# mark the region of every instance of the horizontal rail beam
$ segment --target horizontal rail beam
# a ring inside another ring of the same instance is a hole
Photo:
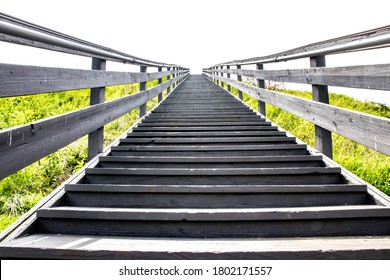
[[[84,70],[57,68],[15,65],[9,64],[0,64],[0,97],[4,97],[19,96],[40,93],[45,93],[59,91],[109,86],[145,82],[162,78],[174,74],[181,74],[188,71],[182,70],[169,71],[152,73],[126,72],[103,71],[91,70]]]
[[[304,99],[281,93],[260,88],[247,84],[215,75],[205,74],[211,79],[215,79],[224,82],[244,92],[258,100],[265,102],[296,115],[323,128],[348,138],[387,155],[390,155],[390,119],[375,116],[357,112],[322,103]]]
[[[1,179],[17,171],[63,147],[91,132],[140,106],[156,96],[184,76],[178,76],[173,79],[150,89],[118,99],[54,117],[2,131],[0,133],[0,179]]]
[[[320,67],[304,69],[274,70],[264,70],[222,69],[204,70],[204,72],[211,73],[211,72],[226,73],[249,77],[256,79],[269,80],[280,82],[323,85],[356,88],[382,90],[390,90],[389,76],[390,70],[390,64],[380,64],[378,65],[365,65],[341,67]]]
[[[144,59],[121,52],[95,44],[48,29],[10,16],[2,13],[0,13],[0,41],[4,41],[19,44],[46,49],[91,57],[94,57],[107,60],[133,64],[158,67],[159,66],[175,66],[177,65],[168,64]]]
[[[390,25],[357,33],[344,36],[328,40],[306,45],[297,48],[266,56],[249,58],[247,59],[235,60],[217,64],[210,67],[216,67],[226,65],[242,65],[270,63],[297,59],[323,55],[332,54],[376,48],[386,47],[390,46]]]

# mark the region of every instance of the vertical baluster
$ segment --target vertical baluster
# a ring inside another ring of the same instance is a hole
[[[90,160],[98,154],[103,151],[104,135],[104,127],[101,127],[96,130],[90,133],[88,137],[88,160]],[[104,103],[105,99],[105,87],[99,87],[95,88],[91,88],[90,97],[90,105],[94,105]],[[92,58],[92,70],[99,70],[106,71],[106,60],[101,59],[97,58]]]
[[[240,100],[243,100],[243,96],[242,91],[238,90],[238,96]],[[237,79],[240,83],[242,81],[242,77],[241,75],[237,75]],[[237,69],[241,69],[241,65],[237,65]]]
[[[139,109],[139,113],[141,119],[146,113],[147,111],[147,101],[146,103],[140,106]],[[146,83],[148,82],[141,82],[140,85],[140,91],[142,91],[146,90]],[[140,72],[142,73],[146,73],[147,71],[147,67],[145,66],[140,66]]]
[[[221,80],[221,87],[224,88],[224,84]],[[220,73],[220,74],[222,78],[224,77],[223,74],[223,72]],[[221,72],[223,70],[223,66],[221,66],[220,68]]]
[[[227,89],[230,93],[231,91],[231,86],[229,83],[227,86]],[[229,80],[231,76],[230,73],[227,73],[227,77]],[[227,65],[227,69],[230,70],[230,65]]]
[[[167,95],[170,93],[171,89],[170,85],[167,89]],[[171,75],[169,74],[167,77],[167,83],[170,79]],[[171,68],[169,67],[167,67],[167,71],[170,71]]]
[[[264,116],[266,116],[266,103],[259,100],[258,101],[258,111]],[[257,87],[261,88],[265,88],[265,81],[262,79],[257,79]],[[264,69],[263,64],[259,64],[261,63],[255,65],[257,70],[262,70]]]
[[[325,155],[331,158],[333,157],[332,148],[332,136],[331,132],[319,126],[315,125],[316,143],[316,148]],[[312,96],[314,101],[323,102],[321,103],[329,104],[328,86],[322,85],[312,85]],[[311,57],[310,60],[310,67],[325,67],[326,65],[325,56],[321,56]]]
[[[161,102],[163,97],[163,96],[162,92],[158,94],[158,102]],[[158,81],[159,86],[162,82],[162,78],[159,78]],[[162,67],[158,67],[158,72],[162,72]]]

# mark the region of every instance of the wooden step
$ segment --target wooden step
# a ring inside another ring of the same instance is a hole
[[[215,132],[211,131],[187,132],[136,132],[128,133],[127,137],[251,137],[274,136],[286,136],[286,133],[281,131],[248,131],[250,132],[244,131],[221,131]]]
[[[349,237],[303,237],[281,238],[225,239],[200,239],[144,238],[139,238],[85,235],[38,234],[17,239],[7,244],[0,245],[0,258],[5,259],[11,258],[34,259],[39,258],[62,259],[100,259],[105,260],[109,259],[138,260],[148,259],[195,260],[213,259],[226,260],[248,259],[259,260],[271,260],[280,259],[284,260],[297,259],[304,260],[322,259],[327,260],[331,259],[352,260],[390,259],[390,236],[370,237],[363,236]]]
[[[238,132],[239,131],[278,131],[278,128],[274,126],[270,126],[264,125],[266,126],[206,126],[200,127],[202,126],[184,127],[173,127],[175,126],[167,127],[162,127],[158,126],[154,127],[137,127],[133,129],[133,132],[203,132],[208,131],[217,132],[234,131]]]
[[[366,191],[365,186],[337,185],[307,186],[272,186],[198,186],[184,186],[180,187],[170,186],[114,185],[82,184],[75,185],[66,185],[65,205],[70,206],[95,207],[147,208],[264,208],[287,207],[329,206],[338,205],[365,205],[370,203],[370,198]]]
[[[376,235],[390,235],[390,208],[366,205],[364,206],[344,206],[276,208],[208,209],[193,209],[117,208],[69,207],[55,207],[48,209],[37,210],[38,223],[37,233],[111,236],[150,237],[186,238],[227,238],[288,237],[351,236]]]
[[[101,157],[99,160],[99,167],[122,168],[136,167],[173,168],[241,168],[245,167],[258,168],[295,167],[321,167],[325,166],[321,156],[312,156],[307,155],[303,156],[281,156],[273,157],[255,156],[241,157],[237,156],[223,157],[219,156],[211,157],[179,157],[133,156],[113,156]]]
[[[276,136],[267,136],[265,137],[209,137],[201,138],[181,137],[171,138],[149,137],[150,138],[142,137],[134,137],[121,139],[120,142],[121,145],[132,144],[139,144],[158,145],[181,144],[191,144],[214,145],[217,143],[221,144],[224,143],[229,143],[229,145],[233,145],[241,143],[245,143],[250,145],[259,144],[288,143],[292,144],[296,142],[296,137]]]
[[[304,168],[301,167],[297,168],[219,168],[213,169],[175,168],[177,169],[169,168],[102,168],[86,169],[85,174],[84,183],[103,184],[127,184],[131,183],[142,184],[190,184],[201,185],[208,184],[215,185],[238,184],[261,184],[265,185],[280,184],[332,184],[345,183],[345,179],[340,173],[340,168],[314,167],[308,167]]]
[[[225,127],[232,126],[236,126],[234,127],[241,126],[269,126],[272,124],[269,122],[261,121],[239,122],[241,121],[233,122],[222,122],[205,121],[201,122],[189,122],[185,123],[171,122],[165,122],[147,123],[149,122],[144,123],[140,123],[137,128],[144,127],[210,127],[227,126]]]

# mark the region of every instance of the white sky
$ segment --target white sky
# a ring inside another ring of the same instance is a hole
[[[92,1],[74,0],[61,1],[47,0],[2,0],[0,4],[0,11],[7,14],[86,40],[140,57],[153,60],[177,64],[191,68],[192,73],[200,73],[201,69],[223,61],[267,55],[303,45],[390,24],[388,2],[375,0],[365,1],[355,1],[271,0],[267,1],[253,0],[191,0],[186,1],[172,0],[96,0]],[[60,59],[62,65],[53,65],[59,59],[54,59],[54,54],[44,51],[36,51],[32,54],[21,47],[9,47],[3,42],[0,46],[0,63],[17,63],[78,68],[90,68],[90,59],[83,59],[78,62],[76,67],[73,59],[63,55],[64,59]],[[328,66],[335,66],[340,64],[379,63],[390,63],[390,49],[385,49],[376,55],[362,56],[350,56],[347,60],[328,58]],[[288,64],[280,63],[277,67],[284,67]],[[308,67],[308,60],[302,66],[297,67]],[[383,51],[388,58],[383,61]]]

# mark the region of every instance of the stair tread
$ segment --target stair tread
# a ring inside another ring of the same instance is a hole
[[[243,176],[248,175],[293,175],[316,174],[337,174],[341,173],[341,168],[337,167],[289,167],[285,168],[87,168],[85,171],[86,175],[93,174],[128,175],[139,174],[164,176],[177,175],[187,176],[200,175],[212,175],[216,176],[225,175]]]
[[[367,191],[367,185],[361,185],[340,184],[318,185],[267,185],[140,185],[134,184],[128,185],[106,184],[69,184],[65,186],[65,190],[69,192],[112,192],[149,193],[304,193],[347,192],[352,192],[354,193]]]
[[[300,237],[233,239],[222,238],[210,239],[151,238],[123,237],[82,235],[35,234],[20,238],[5,244],[0,244],[0,257],[5,258],[9,257],[28,258],[43,258],[47,256],[55,258],[76,259],[82,258],[95,259],[119,258],[126,259],[142,259],[146,258],[161,259],[235,259],[239,258],[244,259],[248,258],[255,259],[286,259],[297,258],[301,259],[326,258],[335,258],[350,259],[363,258],[368,259],[390,257],[390,236],[373,237],[369,236],[339,237]]]
[[[202,162],[206,163],[215,162],[255,162],[274,162],[297,161],[321,161],[323,156],[305,155],[292,155],[290,156],[248,156],[244,157],[240,156],[215,156],[187,157],[163,156],[108,156],[100,157],[98,160],[108,162],[117,161],[128,162],[126,161],[145,162]]]
[[[268,208],[242,208],[232,209],[189,208],[123,208],[91,207],[79,207],[63,206],[44,209],[37,210],[37,218],[78,219],[118,220],[162,221],[245,221],[254,221],[303,220],[340,219],[366,218],[379,217],[390,218],[390,208],[374,205],[357,206],[353,205],[351,206],[334,206],[300,207]]]

